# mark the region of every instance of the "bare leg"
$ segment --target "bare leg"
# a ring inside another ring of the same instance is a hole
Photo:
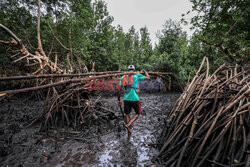
[[[130,114],[126,114],[126,116],[125,120],[126,124],[128,124],[130,120]]]
[[[133,117],[128,123],[126,122],[127,123],[126,127],[129,128],[129,125],[130,127],[132,123],[136,120],[138,120],[136,119],[140,116],[137,114],[133,116]]]
[[[127,114],[126,116],[126,120],[125,121],[127,125],[130,121],[130,114]],[[132,133],[131,129],[126,125],[125,125],[128,131],[128,137],[130,137]]]

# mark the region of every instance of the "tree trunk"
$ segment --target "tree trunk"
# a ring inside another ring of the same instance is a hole
[[[38,7],[37,20],[37,33],[38,45],[38,49],[43,56],[46,56],[42,47],[41,39],[40,34],[40,0],[38,0],[37,3],[38,3]]]

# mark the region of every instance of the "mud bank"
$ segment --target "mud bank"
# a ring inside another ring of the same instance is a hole
[[[34,118],[43,113],[43,101],[36,101],[29,99],[12,97],[11,99],[0,101],[1,108],[0,113],[1,117],[0,124],[0,166],[45,166],[49,167],[56,166],[148,166],[152,165],[151,159],[158,153],[154,146],[156,140],[164,123],[164,119],[171,106],[178,97],[179,93],[167,93],[163,94],[157,93],[152,94],[146,93],[141,94],[142,114],[132,127],[133,135],[128,139],[123,120],[119,109],[117,105],[117,97],[102,97],[100,100],[105,104],[105,108],[115,112],[115,117],[111,119],[100,122],[86,123],[81,125],[81,127],[73,128],[62,127],[41,131],[39,121],[26,129]]]

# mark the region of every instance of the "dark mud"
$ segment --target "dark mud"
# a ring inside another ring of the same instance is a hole
[[[91,123],[86,123],[77,128],[57,128],[41,131],[39,121],[27,128],[26,127],[30,124],[32,120],[42,114],[44,109],[44,103],[41,101],[37,101],[29,99],[12,97],[1,101],[0,116],[1,116],[0,125],[0,166],[45,166],[49,167],[56,166],[148,166],[152,165],[151,159],[158,153],[154,146],[156,139],[159,135],[164,124],[164,119],[172,105],[178,97],[179,93],[167,93],[163,94],[157,93],[152,94],[146,93],[141,94],[142,113],[138,119],[133,125],[131,138],[127,138],[127,132],[124,127],[124,122],[117,104],[117,97],[102,97],[100,100],[105,104],[105,108],[115,112],[115,117],[110,120],[104,120]],[[132,115],[135,113],[132,110]]]

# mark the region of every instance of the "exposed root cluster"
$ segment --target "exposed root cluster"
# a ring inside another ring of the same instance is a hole
[[[96,108],[101,108],[105,109],[99,101],[98,102],[99,98],[95,100],[92,99],[90,94],[92,93],[87,89],[85,84],[81,83],[77,83],[75,84],[71,84],[62,89],[58,91],[54,88],[50,89],[48,93],[47,104],[47,108],[44,115],[45,119],[44,124],[45,127],[55,126],[62,126],[66,125],[75,127],[83,125],[92,120],[97,120],[99,115],[103,118],[104,117],[108,117],[115,114],[111,111],[106,112],[107,109],[100,115]],[[53,94],[51,95],[48,94]]]
[[[46,69],[50,71],[50,73],[59,73],[64,72],[58,67],[57,62],[57,56],[54,63],[47,57],[43,51],[44,50],[40,51],[39,49],[33,54],[28,51],[22,41],[11,31],[6,27],[4,25],[0,24],[0,29],[1,29],[7,33],[12,39],[11,41],[4,41],[0,40],[0,43],[6,45],[9,52],[13,54],[11,57],[11,58],[15,59],[14,62],[17,62],[22,60],[26,60],[26,66],[32,66],[37,67],[33,74],[39,74],[44,73],[44,69],[45,71]]]
[[[198,71],[194,77],[191,83],[188,84],[184,92],[177,101],[169,115],[159,141],[160,145],[160,152],[157,159],[166,166],[188,166],[192,167],[213,166],[243,165],[247,160],[247,138],[250,137],[249,129],[250,111],[250,87],[249,70],[245,70],[241,67],[237,66],[233,67],[225,64],[220,67],[211,75],[209,75],[209,63],[207,58],[205,57]],[[205,64],[206,61],[206,67],[203,68]],[[204,68],[205,72],[202,72]]]

